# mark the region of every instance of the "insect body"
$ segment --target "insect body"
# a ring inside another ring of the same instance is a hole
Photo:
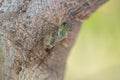
[[[55,42],[55,37],[50,34],[51,35],[47,35],[46,38],[46,46],[45,44],[46,48],[51,48],[55,45],[56,41]]]
[[[57,44],[62,40],[65,39],[70,31],[70,27],[67,23],[63,23],[61,24],[57,27],[51,27],[53,28],[48,30],[50,30],[46,36],[45,35],[44,44],[44,48],[45,48],[49,49],[53,47]]]
[[[49,49],[53,47],[56,43],[57,39],[57,32],[58,28],[57,27],[53,27],[50,29],[49,30],[46,36],[45,35],[44,44],[44,48],[48,48]]]
[[[58,37],[63,39],[64,38],[67,36],[70,30],[70,28],[69,24],[65,23],[63,23],[59,26],[58,33]]]

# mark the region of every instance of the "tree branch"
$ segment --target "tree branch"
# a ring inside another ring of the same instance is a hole
[[[9,0],[5,0],[1,2],[0,11],[0,33],[2,33],[3,50],[4,62],[3,76],[2,80],[62,80],[64,75],[65,65],[68,54],[75,41],[76,38],[79,31],[80,26],[83,20],[88,18],[94,11],[104,3],[108,0],[15,0],[7,1]],[[61,33],[62,31],[62,35],[60,35]],[[69,26],[70,30],[68,28]],[[66,31],[69,30],[68,32]]]

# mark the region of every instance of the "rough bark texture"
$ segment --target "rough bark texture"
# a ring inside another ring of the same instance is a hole
[[[4,63],[2,69],[2,80],[63,80],[66,62],[67,57],[70,50],[74,42],[79,31],[79,27],[83,20],[87,18],[101,5],[107,1],[108,0],[0,0],[0,33],[2,37],[3,49]],[[63,25],[64,24],[68,24],[70,29],[70,30],[66,32],[64,31],[65,25],[61,30],[61,25]],[[61,36],[61,32],[65,34]]]

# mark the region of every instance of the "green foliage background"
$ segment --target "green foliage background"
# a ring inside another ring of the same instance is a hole
[[[72,50],[68,60],[66,76],[65,75],[65,80],[120,80],[120,0],[111,0],[108,2],[100,8],[86,21],[85,22],[83,25],[76,43]]]

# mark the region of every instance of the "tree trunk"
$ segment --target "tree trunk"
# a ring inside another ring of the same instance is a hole
[[[2,40],[3,46],[3,51],[4,61],[2,69],[2,80],[63,80],[66,62],[67,57],[69,52],[75,41],[75,40],[80,28],[80,26],[84,19],[86,19],[101,5],[107,1],[108,0],[0,0],[0,32]]]

